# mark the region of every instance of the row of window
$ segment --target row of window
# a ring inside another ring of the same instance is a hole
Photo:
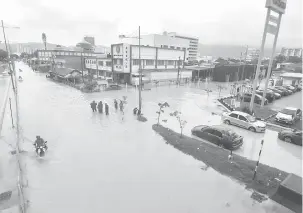
[[[72,52],[58,51],[48,52],[40,51],[42,52],[38,52],[38,55],[42,57],[52,57],[53,55],[60,56],[81,56],[81,52]],[[88,56],[95,57],[100,54],[88,53],[82,53],[82,56]]]
[[[177,47],[173,46],[163,45],[161,45],[161,48],[167,48],[180,50],[183,49],[181,50],[186,50],[186,48]]]
[[[106,66],[111,67],[112,64],[111,61],[98,61],[98,66]],[[90,59],[88,59],[84,62],[87,64],[96,64],[96,60]]]
[[[158,66],[162,66],[166,65],[171,66],[178,65],[178,59],[177,61],[175,60],[157,60],[157,64]],[[143,61],[143,65],[150,66],[154,66],[155,64],[155,60],[140,60]],[[133,65],[139,65],[139,59],[134,59],[133,61]],[[182,61],[180,61],[180,66],[182,65]]]

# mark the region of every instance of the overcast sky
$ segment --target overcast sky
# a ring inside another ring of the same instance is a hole
[[[142,34],[153,33],[161,33],[166,30],[199,37],[201,44],[222,44],[260,46],[261,39],[266,15],[265,0],[188,0],[184,1],[168,0],[152,0],[148,1],[140,0],[87,0],[83,1],[61,0],[6,0],[0,7],[0,18],[4,20],[6,25],[20,26],[20,30],[12,29],[7,29],[8,36],[11,41],[28,42],[41,42],[42,31],[46,33],[48,42],[65,45],[74,45],[82,39],[83,35],[90,35],[95,36],[97,44],[108,46],[112,43],[118,42],[118,34],[136,35],[140,24]],[[283,15],[278,42],[278,46],[297,47],[302,47],[302,0],[288,0],[286,13]],[[272,38],[268,38],[268,44],[272,43]],[[4,40],[2,34],[0,40]]]

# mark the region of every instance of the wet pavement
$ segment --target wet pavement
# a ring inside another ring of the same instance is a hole
[[[221,123],[220,117],[211,113],[222,113],[222,108],[218,107],[214,97],[207,97],[206,93],[200,89],[185,87],[176,88],[176,86],[154,88],[150,91],[143,91],[143,112],[148,119],[146,123],[138,122],[132,113],[132,109],[137,106],[137,93],[134,89],[88,94],[84,94],[73,88],[50,81],[42,74],[33,72],[25,65],[19,63],[17,68],[22,68],[24,81],[19,84],[20,110],[20,119],[24,141],[22,146],[27,152],[22,156],[28,182],[26,196],[30,203],[28,212],[33,213],[74,212],[106,212],[110,213],[121,212],[172,212],[176,213],[193,212],[291,212],[271,200],[258,204],[250,198],[252,192],[246,190],[244,186],[210,169],[202,171],[203,164],[166,144],[164,140],[152,130],[151,125],[156,123],[158,103],[167,101],[170,105],[161,119],[168,119],[166,125],[173,129],[178,131],[178,125],[175,118],[169,117],[168,113],[174,110],[182,111],[184,118],[188,123],[184,130],[187,135],[193,126],[204,123],[213,124]],[[49,143],[49,150],[44,158],[38,159],[34,152],[32,144],[36,135],[42,136]],[[110,116],[92,112],[89,105],[92,100],[108,102],[110,106]],[[258,151],[257,139],[252,139],[239,153],[253,158]],[[115,111],[113,99],[118,98],[122,100],[122,96],[127,96],[128,103],[125,108],[125,115]],[[284,160],[294,155],[282,145],[277,150],[281,148]],[[278,154],[268,150],[268,156]],[[271,146],[276,146],[277,142],[267,143]],[[299,163],[301,156],[295,157]],[[261,162],[267,159],[262,157]]]

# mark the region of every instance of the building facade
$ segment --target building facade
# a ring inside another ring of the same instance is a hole
[[[174,38],[185,40],[189,42],[188,53],[188,61],[197,60],[198,55],[198,51],[199,39],[196,37],[182,35],[178,34],[175,32],[171,32],[167,34],[167,35]],[[164,34],[166,34],[165,31]]]
[[[175,49],[163,47],[145,46],[142,45],[140,48],[141,62],[141,68],[144,73],[150,72],[174,72],[177,77],[177,72],[184,67],[184,63],[186,55],[186,49]],[[112,69],[114,81],[120,83],[131,83],[134,77],[138,76],[139,66],[140,61],[139,58],[139,45],[133,45],[125,43],[111,45],[112,65]]]
[[[186,56],[185,60],[187,61],[196,60],[198,55],[198,38],[181,36],[175,33],[168,33],[164,32],[161,36],[161,34],[156,34],[142,35],[140,40],[141,44],[141,45],[155,47],[172,49],[179,50],[185,50],[186,52]],[[120,37],[122,43],[127,43],[132,45],[136,45],[140,44],[138,38]]]
[[[298,57],[302,57],[302,48],[287,48],[283,47],[281,50],[281,53],[279,54],[286,56],[284,57],[294,56]]]
[[[110,77],[108,78],[112,77],[112,59],[110,58],[94,58],[96,59],[90,58],[85,58],[85,68],[98,77],[99,76],[106,77],[104,78]]]
[[[92,59],[101,58],[105,58],[108,56],[104,53],[87,52],[77,51],[61,50],[55,49],[57,50],[37,50],[38,61],[42,62],[43,63],[49,63],[53,60],[55,59],[56,61],[60,60],[64,65],[64,67],[69,68],[81,70],[85,68],[84,63],[85,59],[91,58]]]
[[[86,36],[84,37],[84,41],[85,41],[89,43],[94,46],[95,46],[95,38],[91,36]]]

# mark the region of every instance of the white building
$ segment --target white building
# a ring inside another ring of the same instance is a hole
[[[286,56],[284,57],[294,56],[298,57],[302,57],[302,48],[285,48],[283,47],[280,54]]]
[[[144,46],[142,45],[140,49],[141,53],[141,68],[144,74],[151,80],[170,80],[177,79],[178,75],[178,67],[179,69],[181,78],[191,78],[191,74],[187,73],[184,69],[184,63],[186,56],[186,49],[180,49],[165,47]],[[139,45],[133,45],[125,43],[111,45],[112,67],[113,76],[115,82],[122,83],[133,83],[134,78],[138,78],[139,64]]]
[[[180,50],[185,50],[186,52],[186,61],[189,60],[196,60],[198,53],[198,38],[191,37],[181,36],[175,33],[168,33],[164,32],[162,35],[158,34],[154,34],[144,35],[141,36],[141,45],[156,47],[166,48]],[[140,43],[139,42],[138,38],[137,38],[120,37],[121,42],[124,43],[128,43],[133,45],[137,45]]]
[[[167,35],[171,37],[180,39],[185,40],[189,42],[189,47],[187,48],[188,52],[188,59],[189,61],[196,60],[198,55],[198,49],[199,39],[196,37],[182,35],[178,34],[175,32],[171,32],[167,34]]]

